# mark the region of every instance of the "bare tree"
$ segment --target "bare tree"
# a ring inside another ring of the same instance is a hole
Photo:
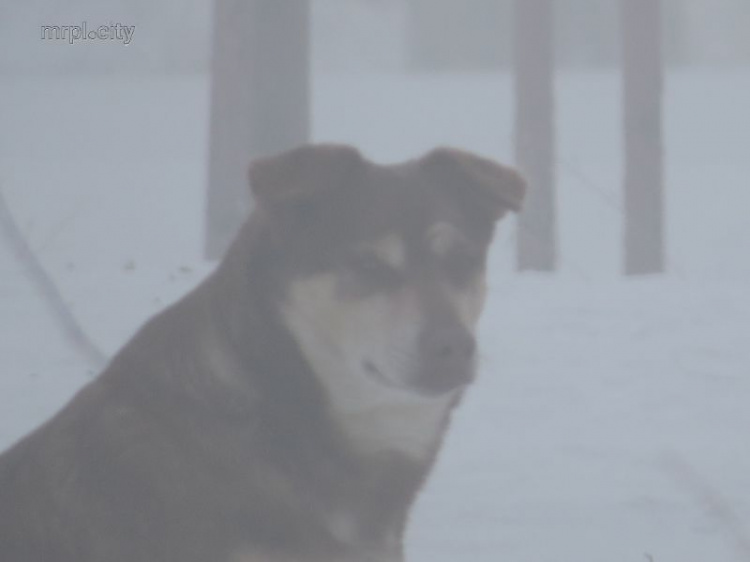
[[[663,179],[662,114],[663,73],[661,35],[661,0],[621,0],[623,97],[623,108],[625,151],[625,173],[624,184],[625,218],[624,245],[625,259],[624,268],[627,275],[656,273],[664,271]]]
[[[531,187],[524,211],[519,219],[517,267],[521,270],[554,271],[557,263],[556,232],[554,118],[554,0],[516,0],[514,5],[513,54],[515,69],[515,132],[516,162],[525,175]]]
[[[309,136],[309,0],[220,0],[215,3],[213,48],[208,192],[206,226],[206,256],[214,260],[221,256],[243,221],[250,203],[250,192],[247,185],[247,170],[250,159],[283,150],[307,141]]]

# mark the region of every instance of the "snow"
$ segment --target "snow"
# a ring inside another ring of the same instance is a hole
[[[747,148],[750,144],[750,72],[687,71],[667,77],[666,123],[669,272],[664,276],[635,279],[620,278],[621,179],[618,78],[613,74],[564,74],[558,79],[561,273],[554,276],[513,274],[513,220],[501,228],[491,256],[491,293],[482,325],[482,376],[458,411],[441,458],[415,511],[407,543],[411,561],[438,562],[464,557],[473,561],[576,562],[748,560],[729,518],[735,517],[750,536],[750,338],[749,259],[750,234]],[[209,85],[205,76],[118,78],[5,78],[0,85],[0,186],[27,236],[87,330],[109,354],[122,345],[142,321],[196,285],[212,266],[201,259]],[[440,144],[458,145],[507,161],[511,160],[512,96],[510,79],[501,75],[420,76],[323,74],[316,77],[313,100],[315,139],[354,142],[377,161],[398,161]],[[91,375],[79,358],[67,348],[4,244],[0,248],[0,450],[52,415]]]

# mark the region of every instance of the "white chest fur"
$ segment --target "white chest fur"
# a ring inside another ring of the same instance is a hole
[[[367,404],[359,404],[360,408],[354,408],[350,401],[349,407],[338,408],[338,419],[356,447],[364,452],[375,453],[383,451],[396,451],[418,460],[423,459],[432,452],[442,430],[450,405],[451,398],[446,397],[429,399],[418,397],[403,396],[395,398],[390,396],[390,400],[374,401]]]

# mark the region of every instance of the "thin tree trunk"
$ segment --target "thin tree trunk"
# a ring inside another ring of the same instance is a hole
[[[516,163],[529,181],[530,191],[524,209],[519,219],[517,263],[519,270],[555,271],[557,263],[556,232],[554,117],[554,51],[553,44],[554,0],[516,0],[514,6],[514,28],[513,53],[515,69],[515,133]]]
[[[663,219],[664,207],[663,174],[662,115],[663,73],[661,35],[661,0],[621,0],[623,100],[623,121],[625,148],[625,167],[624,190],[625,212],[624,241],[624,270],[628,276],[664,272],[664,230]]]
[[[52,279],[44,269],[25,239],[20,229],[14,220],[0,189],[0,229],[14,254],[22,265],[28,277],[57,322],[63,335],[73,348],[85,358],[92,368],[98,371],[105,366],[107,358],[86,334],[65,303],[63,297]]]
[[[215,5],[212,70],[211,112],[206,233],[206,256],[210,259],[219,259],[241,225],[250,206],[250,193],[247,176],[248,164],[256,157],[281,151],[306,142],[309,137],[309,0],[216,0]]]

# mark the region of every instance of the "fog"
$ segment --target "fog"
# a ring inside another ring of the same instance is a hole
[[[0,451],[9,448],[59,411],[148,320],[207,280],[254,204],[248,182],[249,163],[306,142],[354,145],[366,159],[387,165],[419,158],[436,147],[451,146],[519,169],[530,185],[523,212],[502,218],[489,250],[486,304],[477,331],[479,375],[456,410],[434,467],[417,498],[404,539],[407,561],[439,562],[463,558],[480,561],[750,561],[750,345],[748,178],[750,171],[750,5],[744,0],[662,0],[660,10],[652,0],[550,0],[514,6],[512,0],[294,0],[287,3],[193,0],[80,0],[65,3],[5,0],[0,12]],[[6,522],[0,507],[0,560]]]

